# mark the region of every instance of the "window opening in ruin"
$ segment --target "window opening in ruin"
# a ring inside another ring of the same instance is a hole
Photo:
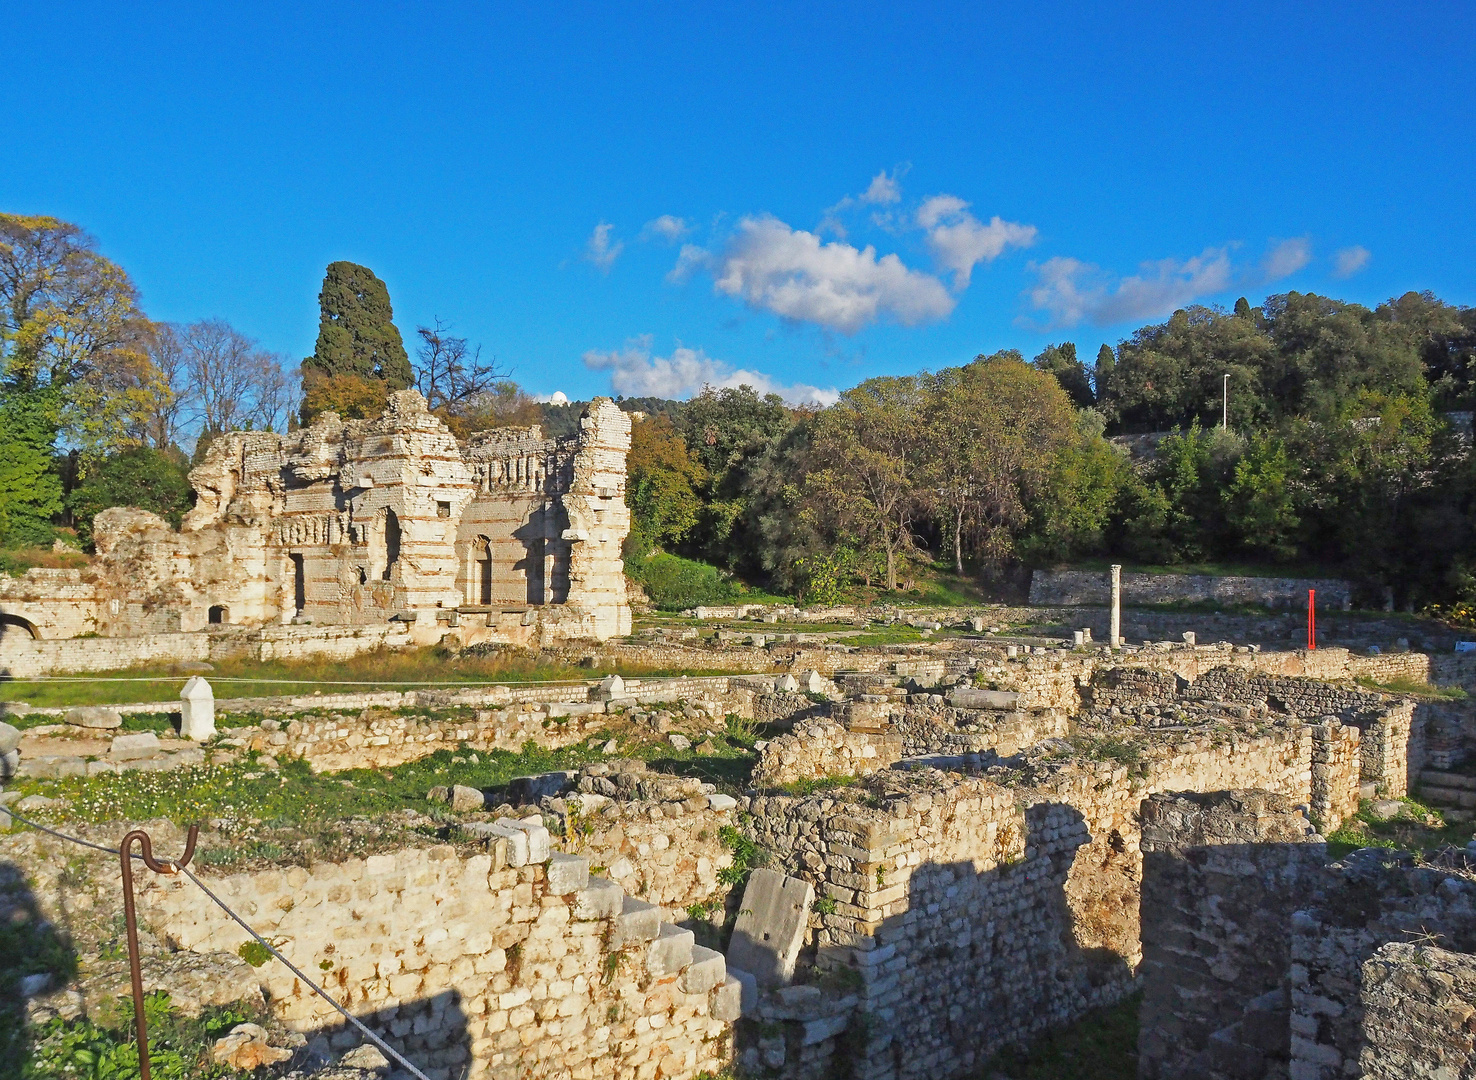
[[[221,605],[211,605],[208,610],[208,623],[212,625],[220,625],[228,622],[228,611],[226,607]]]
[[[488,606],[492,605],[493,571],[493,566],[490,540],[479,538],[477,550],[478,596],[480,605]]]
[[[294,605],[297,613],[301,613],[305,607],[305,565],[304,556],[298,552],[290,555],[293,567],[294,589]]]
[[[385,565],[381,576],[383,580],[390,580],[394,566],[398,559],[400,554],[401,530],[397,515],[393,510],[387,510],[384,523]]]
[[[363,585],[367,583],[367,570],[361,566],[357,568],[358,572],[358,580],[360,585]]]
[[[437,509],[437,516],[441,518],[449,518],[451,515],[451,503],[447,501],[437,501],[436,505]]]

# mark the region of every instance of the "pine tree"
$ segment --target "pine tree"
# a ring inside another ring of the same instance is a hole
[[[394,324],[390,298],[385,283],[366,267],[340,260],[328,265],[320,297],[320,329],[314,354],[303,362],[304,376],[334,377],[347,375],[383,381],[390,390],[404,389],[412,384],[411,366],[399,331]]]

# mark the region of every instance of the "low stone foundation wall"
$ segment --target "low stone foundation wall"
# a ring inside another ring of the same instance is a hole
[[[802,780],[824,777],[862,777],[886,768],[902,757],[903,737],[894,733],[875,734],[849,731],[836,721],[826,718],[813,718],[797,722],[793,732],[770,741],[764,749],[752,775],[751,784],[756,789],[776,788]]]
[[[1350,610],[1353,586],[1341,579],[1268,578],[1262,577],[1126,573],[1121,575],[1123,603],[1137,605],[1183,602],[1207,602],[1299,608],[1305,610],[1309,589],[1315,589],[1319,608]],[[1032,573],[1028,601],[1030,605],[1065,606],[1106,604],[1110,602],[1109,574],[1100,571],[1036,570]]]

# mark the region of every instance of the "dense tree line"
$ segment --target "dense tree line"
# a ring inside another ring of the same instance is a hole
[[[746,389],[707,390],[670,416],[636,423],[630,498],[637,523],[632,555],[664,547],[782,590],[824,598],[857,581],[891,589],[908,583],[920,563],[948,559],[957,571],[998,578],[1012,567],[1103,556],[1161,565],[1219,562],[1311,567],[1356,578],[1372,602],[1389,592],[1403,604],[1476,599],[1476,464],[1469,449],[1476,311],[1413,292],[1372,310],[1317,295],[1288,293],[1253,308],[1243,299],[1231,310],[1187,308],[1082,362],[1073,343],[1052,344],[1030,362],[1011,350],[938,372],[867,380],[825,411],[796,412]]]

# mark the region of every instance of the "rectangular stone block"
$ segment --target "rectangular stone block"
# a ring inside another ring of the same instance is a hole
[[[590,877],[585,888],[576,895],[573,912],[576,919],[590,920],[608,918],[615,918],[621,914],[623,903],[627,898],[620,886],[608,880],[597,877]]]
[[[661,929],[660,910],[657,906],[624,895],[612,938],[612,945],[618,947],[637,942],[650,941],[656,938]]]
[[[678,973],[692,962],[695,945],[694,933],[671,924],[661,923],[657,935],[647,948],[647,972],[656,977]]]
[[[109,756],[115,761],[130,761],[150,757],[160,752],[161,748],[157,735],[152,732],[144,732],[114,736],[109,751]]]
[[[552,852],[548,868],[548,882],[549,892],[554,895],[565,896],[582,890],[589,884],[589,861],[586,857],[558,852]]]
[[[680,985],[683,992],[690,994],[705,994],[722,985],[726,978],[726,962],[722,953],[700,946],[694,945],[691,952],[691,962],[683,970]]]
[[[786,876],[774,870],[760,869],[753,871],[746,887],[727,954],[736,966],[753,974],[760,984],[767,986],[787,985],[793,978],[796,959],[803,940],[814,895],[813,887],[803,880]]]
[[[743,984],[729,974],[723,984],[713,991],[710,1007],[710,1015],[714,1019],[729,1023],[737,1021],[743,1015],[742,1004]]]

